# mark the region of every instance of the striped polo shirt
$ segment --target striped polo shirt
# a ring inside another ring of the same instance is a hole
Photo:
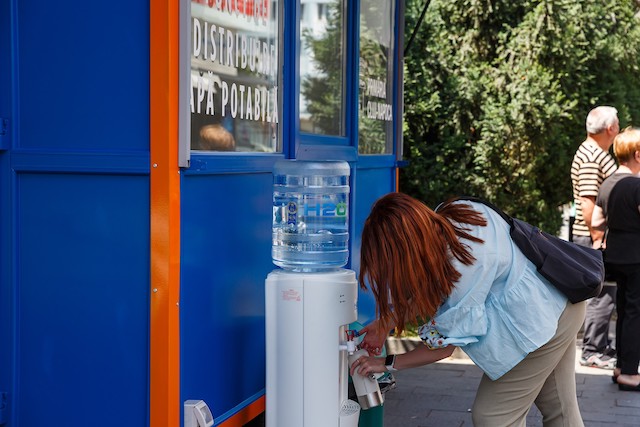
[[[590,236],[589,230],[584,220],[580,200],[579,198],[589,196],[597,197],[599,188],[604,180],[614,172],[617,168],[616,162],[609,152],[601,149],[598,145],[589,141],[584,141],[577,150],[572,162],[571,171],[571,176],[574,201],[576,210],[573,228],[573,235],[580,236]]]

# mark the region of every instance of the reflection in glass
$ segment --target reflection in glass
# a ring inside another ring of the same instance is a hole
[[[393,66],[394,50],[393,29],[395,2],[387,0],[361,0],[360,27],[360,48],[359,115],[359,152],[363,154],[378,154],[391,153],[393,149],[393,111],[392,107],[393,93]]]
[[[279,2],[272,0],[236,1],[214,2],[207,0],[191,0],[191,97],[190,101],[191,117],[191,150],[273,152],[279,150],[278,135],[279,112],[278,89]]]
[[[345,60],[344,51],[345,43],[344,2],[340,0],[302,0],[300,29],[302,37],[300,53],[300,72],[301,76],[300,99],[300,130],[304,132],[327,135],[344,135],[344,104]]]

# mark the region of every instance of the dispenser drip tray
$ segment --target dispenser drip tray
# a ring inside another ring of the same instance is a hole
[[[358,427],[360,411],[361,407],[358,403],[352,400],[345,400],[342,404],[339,417],[340,422],[339,427]]]

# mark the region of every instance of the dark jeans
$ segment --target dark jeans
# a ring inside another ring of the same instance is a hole
[[[617,365],[621,370],[621,374],[632,375],[637,375],[640,362],[640,264],[634,264],[618,265],[612,264],[611,266],[616,276],[618,285],[617,298],[617,303],[618,317],[616,325],[616,337],[618,357]]]
[[[588,357],[593,354],[604,353],[613,346],[609,338],[609,325],[615,308],[616,296],[616,287],[612,286],[612,282],[606,282],[599,296],[590,299],[587,304],[583,332],[584,330],[582,353],[582,357]],[[592,243],[590,237],[573,235],[573,242],[582,246],[588,247],[592,247]]]

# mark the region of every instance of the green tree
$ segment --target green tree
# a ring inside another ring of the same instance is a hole
[[[636,1],[548,0],[433,0],[405,61],[405,105],[404,152],[409,165],[401,174],[401,189],[433,205],[449,197],[462,194],[482,196],[496,203],[510,213],[552,232],[558,231],[561,221],[559,206],[571,201],[570,166],[575,149],[585,136],[584,121],[589,110],[597,105],[613,105],[620,111],[621,125],[637,123],[640,117],[640,32],[637,17],[638,6]],[[423,5],[423,0],[407,0],[407,31],[413,30]]]

